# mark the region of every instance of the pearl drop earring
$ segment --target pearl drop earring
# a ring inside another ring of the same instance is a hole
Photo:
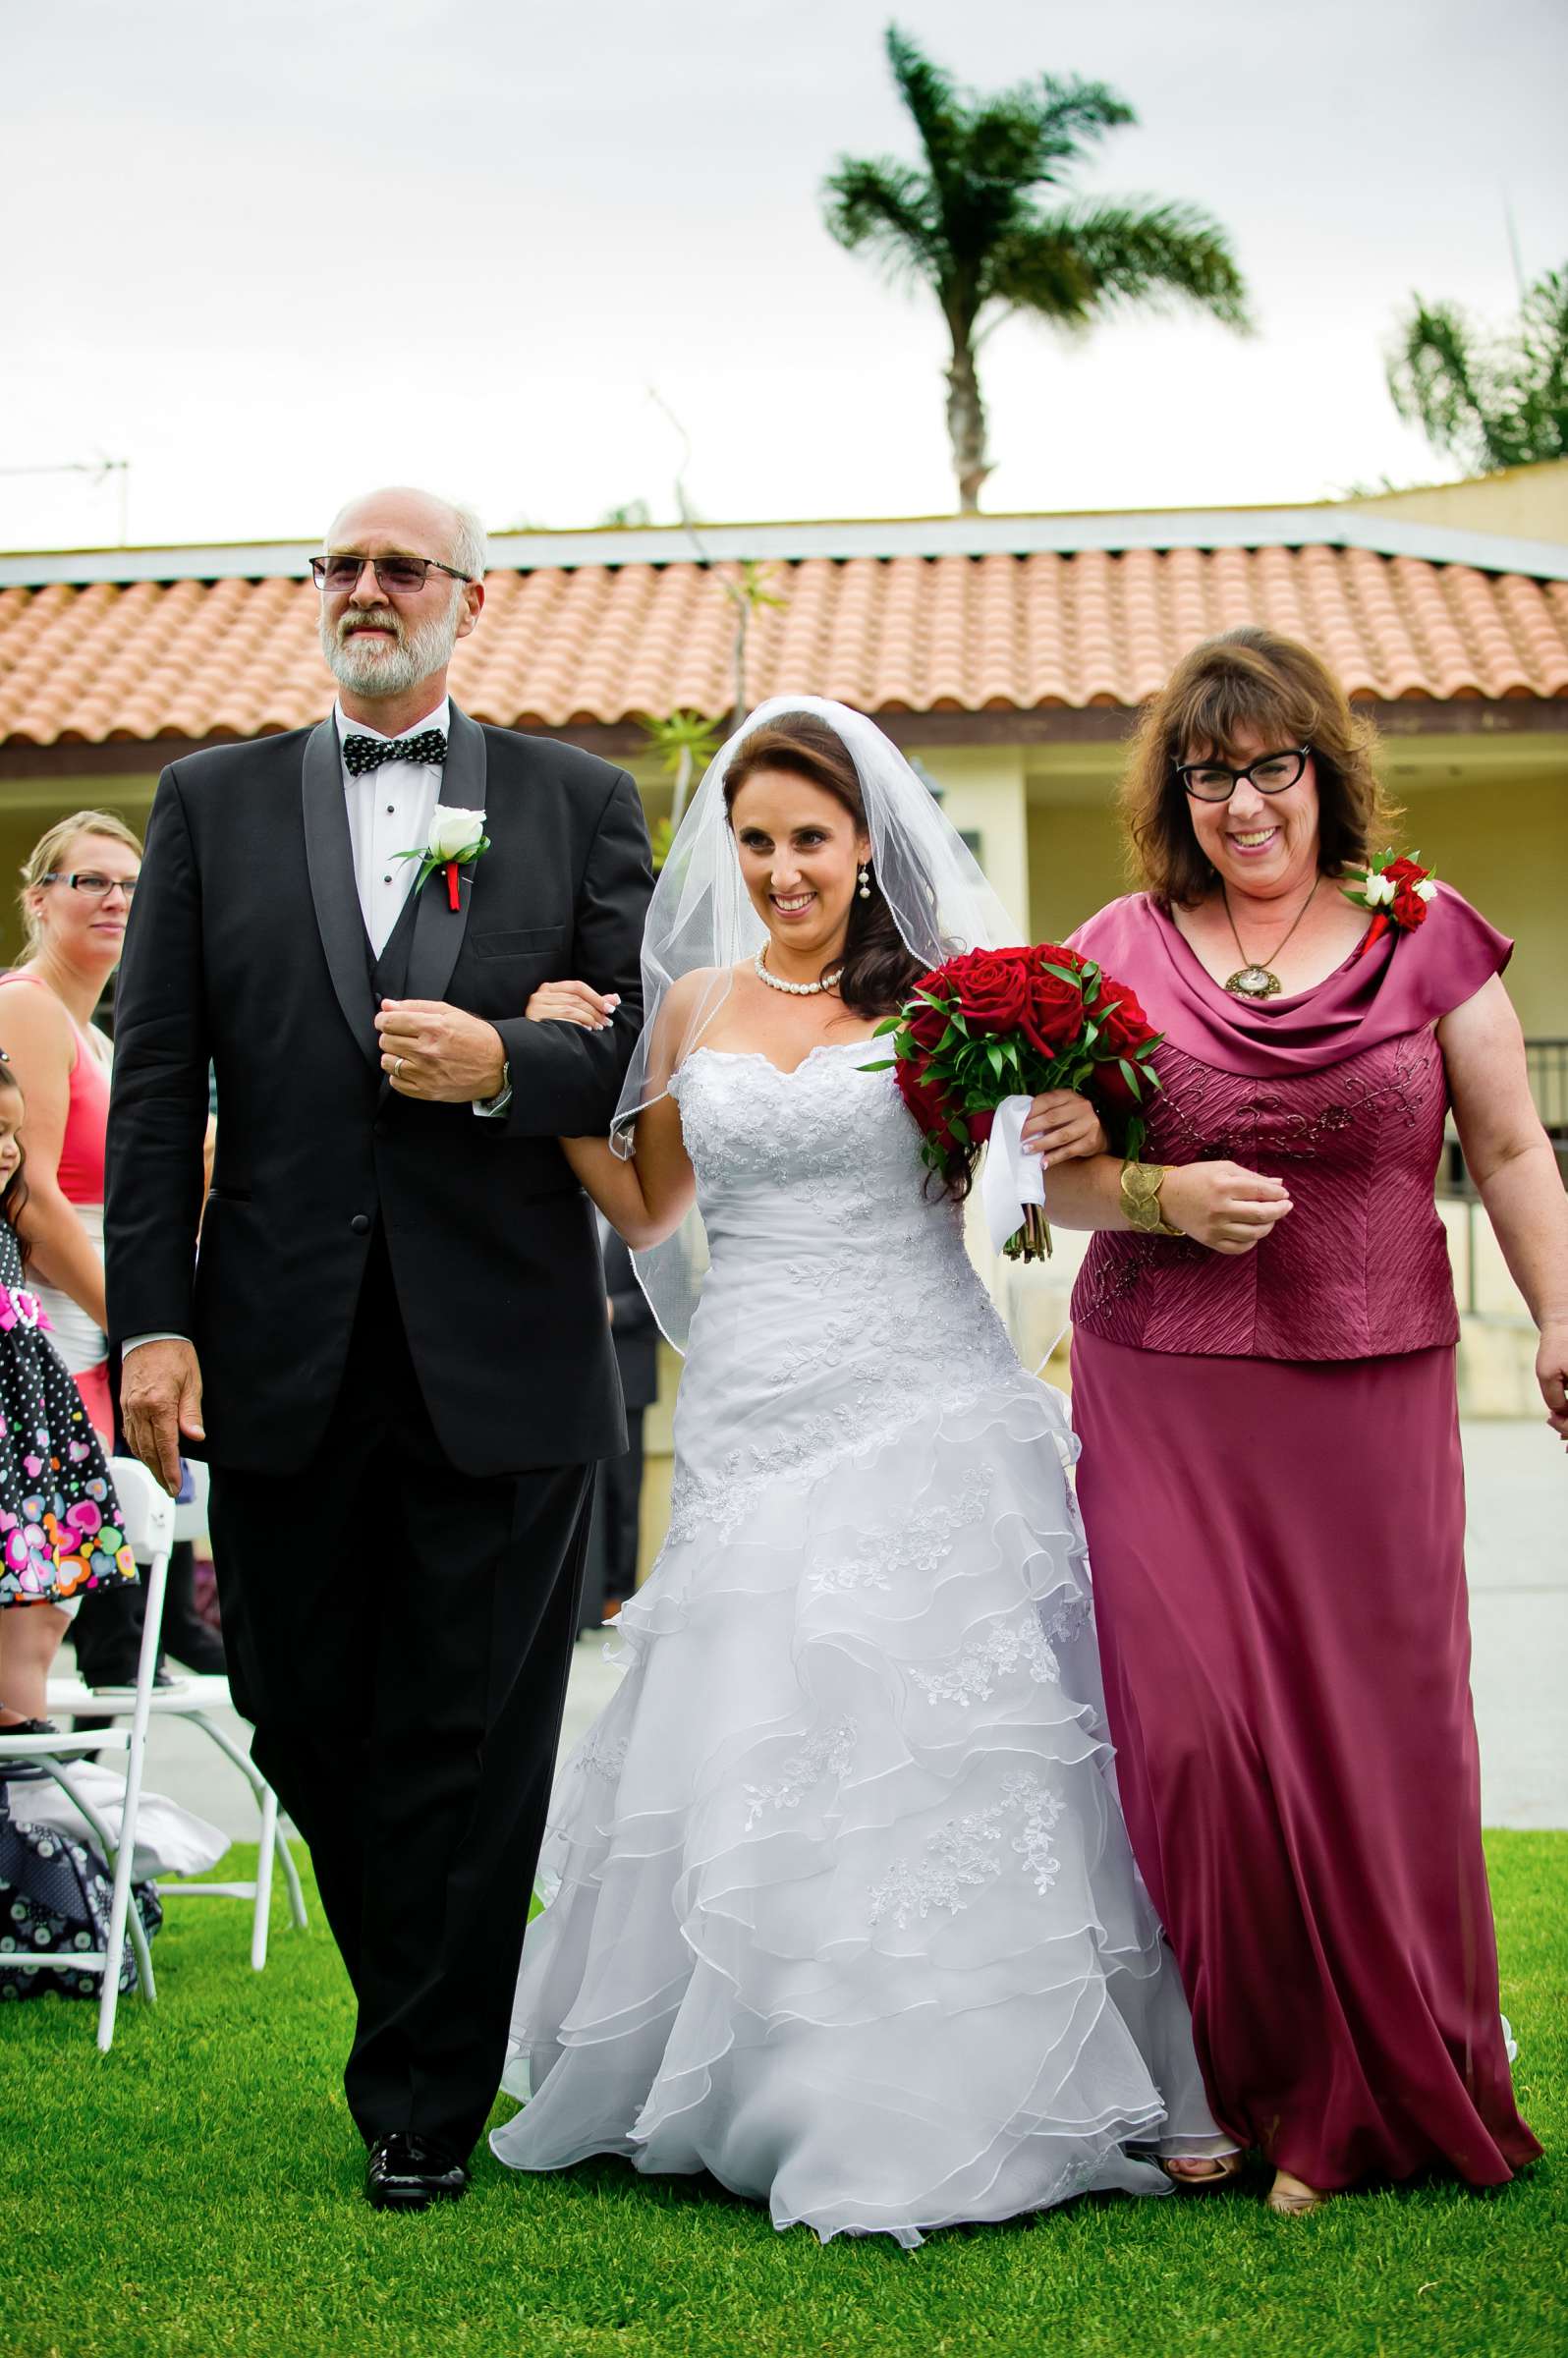
[[[859,870],[859,897],[863,900],[868,900],[870,896],[869,870],[868,865],[862,864]]]

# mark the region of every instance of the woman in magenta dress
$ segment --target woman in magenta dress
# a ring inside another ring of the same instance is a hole
[[[1454,1362],[1459,1323],[1433,1180],[1450,1104],[1485,1207],[1542,1336],[1539,1370],[1552,1427],[1568,1437],[1568,1213],[1551,1151],[1530,1101],[1520,1031],[1499,977],[1512,947],[1452,890],[1407,891],[1381,925],[1344,894],[1392,837],[1371,763],[1372,734],[1306,647],[1251,628],[1195,649],[1145,717],[1123,801],[1148,889],[1102,909],[1073,939],[1132,991],[1164,1037],[1142,1169],[1105,1155],[1050,1172],[1052,1219],[1095,1230],[1074,1297],[1074,1413],[1083,1447],[1080,1477],[1121,1794],[1136,1854],[1182,1968],[1210,2104],[1225,2130],[1275,2165],[1271,2207],[1299,2212],[1363,2179],[1444,2167],[1481,2186],[1502,2182],[1540,2151],[1512,2099],[1480,1827]],[[1177,2166],[1189,2183],[1230,2175],[1223,2162]]]

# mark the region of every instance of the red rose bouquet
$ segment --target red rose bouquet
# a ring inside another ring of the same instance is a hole
[[[1365,956],[1389,929],[1412,930],[1424,923],[1437,891],[1429,870],[1418,865],[1416,857],[1394,856],[1391,850],[1370,857],[1366,873],[1355,885],[1344,887],[1344,897],[1374,915],[1357,956]]]
[[[1089,1095],[1124,1134],[1127,1156],[1137,1159],[1145,1130],[1141,1108],[1159,1084],[1150,1059],[1159,1040],[1132,993],[1076,951],[1046,945],[962,953],[922,977],[912,999],[877,1029],[892,1039],[893,1057],[867,1069],[894,1070],[899,1090],[923,1132],[922,1159],[946,1180],[969,1172],[980,1145],[990,1141],[983,1197],[994,1245],[1013,1259],[1034,1260],[1051,1252],[1039,1157],[1022,1153],[1021,1132],[1034,1095],[1068,1089]]]

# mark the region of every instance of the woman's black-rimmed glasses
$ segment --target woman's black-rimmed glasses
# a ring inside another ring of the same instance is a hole
[[[103,899],[118,886],[129,903],[137,890],[138,878],[107,877],[95,871],[48,871],[37,880],[41,886],[57,881],[63,881],[72,889],[92,898]]]
[[[474,578],[440,561],[413,556],[395,555],[372,558],[351,552],[335,552],[310,559],[311,576],[316,589],[339,592],[354,590],[366,563],[371,565],[379,589],[386,593],[411,594],[422,590],[432,569],[466,584]]]
[[[1282,793],[1300,780],[1312,749],[1306,746],[1266,755],[1240,769],[1212,760],[1174,765],[1185,791],[1197,799],[1216,803],[1228,801],[1241,780],[1246,779],[1264,795]]]

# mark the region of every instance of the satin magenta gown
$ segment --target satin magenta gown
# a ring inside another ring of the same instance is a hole
[[[1141,896],[1110,905],[1074,938],[1134,991],[1165,1039],[1145,1156],[1170,1165],[1216,1157],[1287,1179],[1295,1209],[1251,1256],[1224,1258],[1183,1240],[1106,1233],[1093,1239],[1074,1298],[1074,1418],[1084,1445],[1079,1477],[1122,1800],[1137,1859],[1180,1962],[1210,2105],[1227,2133],[1322,2190],[1442,2167],[1480,2185],[1503,2181],[1540,2151],[1515,2106],[1501,2023],[1495,1942],[1481,1842],[1454,1364],[1459,1321],[1433,1185],[1448,1099],[1434,1023],[1505,965],[1511,945],[1442,887],[1425,926],[1358,954],[1316,989],[1260,1004],[1236,1001],[1208,977],[1167,917]]]

